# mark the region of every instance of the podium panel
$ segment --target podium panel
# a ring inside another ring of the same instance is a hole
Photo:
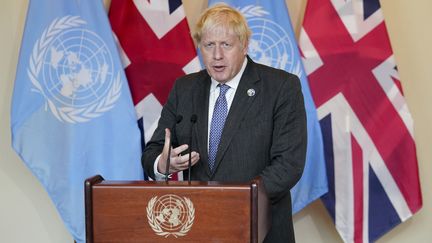
[[[269,227],[269,208],[268,201],[259,180],[242,184],[232,184],[213,182],[179,182],[175,181],[165,182],[143,181],[103,181],[102,177],[97,176],[86,180],[86,231],[87,242],[262,242]]]

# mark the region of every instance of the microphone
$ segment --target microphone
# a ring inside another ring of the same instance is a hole
[[[167,182],[169,178],[169,172],[170,162],[170,158],[172,143],[172,139],[174,131],[176,124],[178,124],[182,121],[183,117],[182,115],[178,115],[176,116],[176,120],[175,122],[170,130],[170,142],[169,146],[168,155],[166,166],[165,175],[165,181]]]
[[[192,137],[193,127],[194,125],[197,121],[197,115],[195,114],[193,114],[190,119],[191,124],[190,133],[189,149],[189,153],[188,170],[188,181],[190,184],[191,180],[191,161],[192,143]]]

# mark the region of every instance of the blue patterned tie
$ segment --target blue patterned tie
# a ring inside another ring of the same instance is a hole
[[[220,93],[216,101],[213,113],[210,130],[209,147],[209,167],[211,171],[213,171],[215,163],[218,147],[221,137],[224,126],[228,111],[228,107],[226,97],[225,98],[226,93],[230,87],[224,84],[219,84],[218,86],[220,89]]]

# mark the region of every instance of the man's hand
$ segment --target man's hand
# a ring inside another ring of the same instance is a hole
[[[171,149],[170,160],[169,174],[188,169],[189,154],[181,155],[181,153],[187,150],[189,145],[184,144]],[[171,135],[170,131],[167,127],[165,130],[165,140],[164,147],[162,153],[158,162],[158,172],[164,174],[166,170],[166,165],[168,157]],[[191,166],[198,162],[200,158],[198,153],[192,150],[191,155]]]

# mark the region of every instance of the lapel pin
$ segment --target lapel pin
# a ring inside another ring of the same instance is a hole
[[[248,96],[250,97],[254,96],[256,92],[255,91],[254,89],[248,89],[247,92]]]

